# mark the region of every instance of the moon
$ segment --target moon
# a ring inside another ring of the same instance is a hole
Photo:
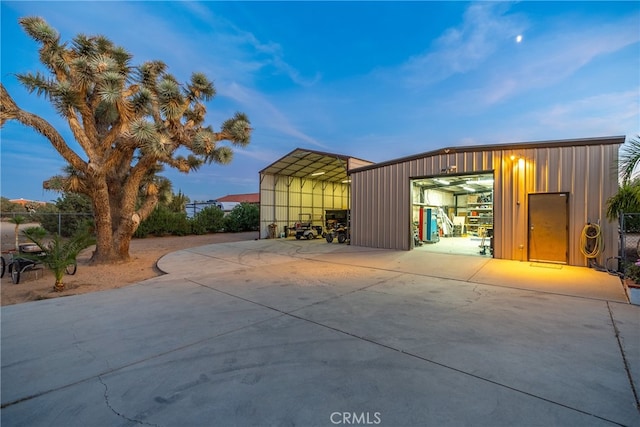
[[[522,39],[523,39],[522,35],[517,35],[516,39],[516,43],[521,43]]]

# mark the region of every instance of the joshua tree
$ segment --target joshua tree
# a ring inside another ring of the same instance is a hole
[[[150,61],[134,67],[130,64],[132,57],[124,48],[114,45],[107,37],[78,35],[69,43],[61,43],[59,33],[39,17],[26,17],[19,20],[26,33],[40,45],[40,59],[47,72],[17,74],[18,80],[30,91],[47,98],[66,121],[83,154],[76,153],[58,131],[45,119],[20,108],[0,83],[0,127],[8,120],[15,120],[44,135],[68,164],[65,174],[45,181],[45,188],[85,194],[92,200],[97,242],[91,261],[98,263],[109,263],[129,260],[130,240],[141,221],[148,217],[158,202],[160,189],[157,173],[165,165],[186,173],[197,169],[206,162],[228,163],[234,154],[230,146],[220,144],[225,140],[238,147],[249,144],[251,131],[249,119],[242,112],[222,122],[219,133],[205,124],[206,108],[204,104],[215,96],[214,86],[203,73],[193,73],[189,81],[183,84],[167,72],[167,66],[162,61]],[[189,153],[186,158],[177,153],[185,151]]]

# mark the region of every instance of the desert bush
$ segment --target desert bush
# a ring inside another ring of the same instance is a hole
[[[140,238],[146,237],[149,235],[161,236],[168,235],[176,235],[180,236],[190,234],[191,228],[189,220],[184,212],[173,212],[165,206],[159,205],[146,220],[142,221],[135,233],[133,237]]]
[[[3,215],[5,214],[20,213],[25,214],[27,211],[25,207],[19,204],[10,202],[8,198],[4,197],[0,197],[0,211]]]
[[[224,225],[225,231],[233,232],[257,230],[259,227],[259,208],[257,205],[249,203],[241,203],[233,208],[233,209],[225,218],[225,223]]]
[[[635,283],[640,284],[640,260],[636,263],[627,263],[625,264],[624,273],[625,277],[630,279],[634,281]]]
[[[193,234],[199,235],[208,233],[221,231],[224,227],[224,213],[218,206],[209,206],[194,215],[191,221],[191,230]]]
[[[33,217],[36,220],[51,234],[60,232],[61,237],[69,237],[76,234],[87,226],[87,220],[93,218],[93,213],[91,201],[87,196],[81,194],[71,193],[65,193],[55,201],[55,205],[48,204],[45,206],[39,207]]]

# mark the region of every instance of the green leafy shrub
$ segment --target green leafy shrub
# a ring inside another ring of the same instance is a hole
[[[225,226],[224,224],[225,231],[234,232],[259,230],[259,208],[257,205],[249,203],[241,203],[233,208],[233,209],[225,218]]]
[[[47,231],[53,234],[59,231],[61,236],[68,237],[74,235],[86,226],[86,221],[93,218],[93,213],[91,200],[85,195],[74,193],[65,193],[55,201],[55,205],[48,205],[38,208],[36,212],[33,216]]]
[[[624,231],[627,233],[640,233],[640,213],[624,213]]]
[[[625,277],[630,279],[634,281],[636,284],[640,284],[640,265],[632,263],[628,263],[625,265],[624,274],[625,272]]]
[[[23,234],[27,236],[31,236],[29,238],[31,241],[32,237],[34,237],[41,240],[42,239],[47,235],[47,230],[40,226],[37,226],[33,227],[28,227],[23,230]]]
[[[191,229],[193,234],[199,235],[214,232],[218,232],[223,229],[225,224],[223,211],[218,206],[209,206],[194,215],[191,221]]]
[[[175,235],[181,236],[190,234],[191,230],[191,225],[185,212],[173,212],[168,208],[159,204],[147,219],[142,221],[135,233],[133,237],[140,238],[146,237],[151,234],[156,236]]]
[[[19,204],[10,202],[8,198],[4,197],[0,197],[0,212],[3,214],[18,213],[22,213],[24,214],[28,212],[25,207]]]

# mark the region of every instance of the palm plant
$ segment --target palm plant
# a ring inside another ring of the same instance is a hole
[[[17,215],[10,219],[9,218],[9,222],[15,224],[15,232],[14,230],[15,238],[15,250],[18,251],[19,249],[19,229],[20,225],[26,222],[27,218],[21,215]]]
[[[631,138],[625,143],[627,144],[623,150],[619,162],[620,176],[623,183],[627,183],[632,181],[634,172],[636,168],[640,163],[640,134],[635,138]]]
[[[621,185],[617,193],[606,201],[607,209],[606,213],[607,217],[610,221],[615,221],[621,212],[626,213],[633,213],[640,212],[640,179],[634,179],[634,173],[640,162],[640,136],[629,139],[623,149],[617,166],[620,174]]]
[[[616,194],[607,200],[607,208],[606,212],[607,218],[611,221],[617,220],[620,212],[631,213],[640,212],[640,180],[635,180],[635,181],[623,183]]]
[[[95,238],[88,227],[84,227],[74,234],[70,239],[63,240],[59,234],[54,234],[53,238],[47,242],[44,241],[41,233],[37,228],[22,230],[26,237],[41,248],[42,252],[38,255],[32,254],[21,254],[21,256],[40,262],[53,271],[55,278],[54,291],[61,292],[66,288],[63,279],[67,267],[75,265],[78,254],[84,249],[95,244]]]

